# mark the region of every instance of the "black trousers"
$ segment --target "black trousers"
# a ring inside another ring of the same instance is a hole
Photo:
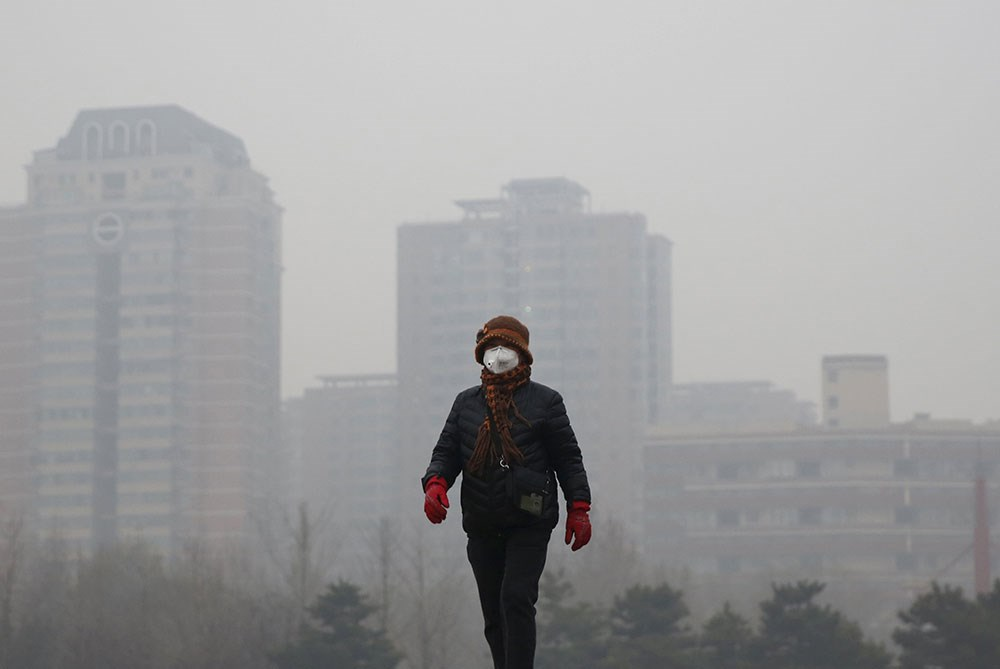
[[[545,564],[551,529],[511,528],[489,535],[469,535],[467,553],[477,584],[485,624],[484,631],[491,653],[495,669],[533,669],[536,641],[535,605],[538,598],[539,581]]]

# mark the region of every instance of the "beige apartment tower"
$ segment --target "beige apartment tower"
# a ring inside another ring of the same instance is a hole
[[[827,427],[851,429],[870,429],[888,426],[890,422],[888,368],[887,357],[880,355],[832,355],[823,357],[821,390],[823,423]]]
[[[0,456],[0,512],[25,512],[39,530],[88,546],[101,546],[124,536],[139,536],[168,550],[194,538],[217,542],[246,538],[269,498],[279,495],[275,444],[279,443],[280,211],[263,176],[251,168],[242,140],[175,106],[84,110],[54,148],[37,151],[28,169],[27,203],[0,211],[0,309],[5,315],[0,328],[0,428],[4,436]]]

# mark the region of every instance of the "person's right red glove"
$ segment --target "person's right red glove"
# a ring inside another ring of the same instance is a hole
[[[449,501],[447,495],[447,484],[445,479],[439,476],[432,476],[427,482],[425,486],[425,491],[424,510],[429,521],[435,524],[439,524],[446,518]]]
[[[587,501],[577,500],[572,502],[569,508],[566,521],[565,543],[569,545],[572,538],[574,540],[570,550],[576,551],[583,547],[590,541],[592,530],[588,513],[590,509],[590,505]]]

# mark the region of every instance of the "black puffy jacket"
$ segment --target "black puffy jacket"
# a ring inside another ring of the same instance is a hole
[[[462,476],[461,501],[464,530],[469,533],[490,532],[512,526],[521,527],[535,525],[551,528],[557,524],[559,515],[554,473],[567,503],[579,500],[590,502],[590,489],[579,446],[567,415],[563,399],[557,391],[531,380],[513,393],[513,402],[529,425],[512,415],[511,436],[525,458],[520,465],[548,475],[548,493],[544,497],[541,517],[514,508],[508,493],[505,470],[497,462],[481,476],[466,473]],[[479,429],[487,413],[485,398],[481,385],[458,393],[434,450],[422,484],[435,475],[443,477],[450,488],[472,455]]]

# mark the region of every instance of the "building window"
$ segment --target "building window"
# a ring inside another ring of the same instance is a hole
[[[136,126],[136,142],[137,152],[141,155],[155,155],[157,148],[157,136],[155,124],[150,119],[145,119],[138,122]]]
[[[827,372],[827,381],[830,383],[838,383],[838,370],[833,369],[829,369]]]
[[[820,525],[822,521],[822,509],[818,507],[809,507],[799,509],[799,525]]]
[[[717,478],[720,480],[734,480],[738,478],[739,472],[739,465],[732,463],[718,464],[717,473]]]
[[[821,474],[821,464],[817,461],[799,461],[796,465],[798,477],[805,478],[819,478]]]
[[[106,173],[102,175],[102,184],[103,188],[102,195],[103,199],[122,199],[125,195],[126,175],[122,172]]]
[[[822,569],[823,563],[823,558],[821,555],[811,554],[799,555],[799,564],[801,568],[811,571],[818,571]]]
[[[762,463],[760,466],[760,478],[773,480],[790,479],[794,477],[796,473],[796,463],[791,460],[771,460]]]
[[[100,159],[102,156],[103,132],[101,126],[95,123],[91,123],[86,126],[83,135],[82,154],[85,159],[90,160]]]
[[[128,128],[124,122],[120,121],[114,121],[109,128],[108,145],[109,153],[113,155],[124,155],[128,153],[129,147],[129,133]]]
[[[717,524],[721,527],[736,527],[740,525],[740,514],[738,510],[730,509],[717,511]]]
[[[738,573],[740,570],[740,558],[737,556],[725,556],[718,558],[718,569],[719,573]]]
[[[917,468],[916,461],[912,458],[902,458],[894,461],[894,476],[898,478],[907,478],[915,476],[917,472]]]
[[[839,401],[838,396],[832,395],[827,398],[827,407],[830,409],[837,409],[839,405]]]
[[[895,523],[898,525],[911,525],[916,523],[917,517],[917,512],[915,507],[911,506],[904,506],[895,508]]]

